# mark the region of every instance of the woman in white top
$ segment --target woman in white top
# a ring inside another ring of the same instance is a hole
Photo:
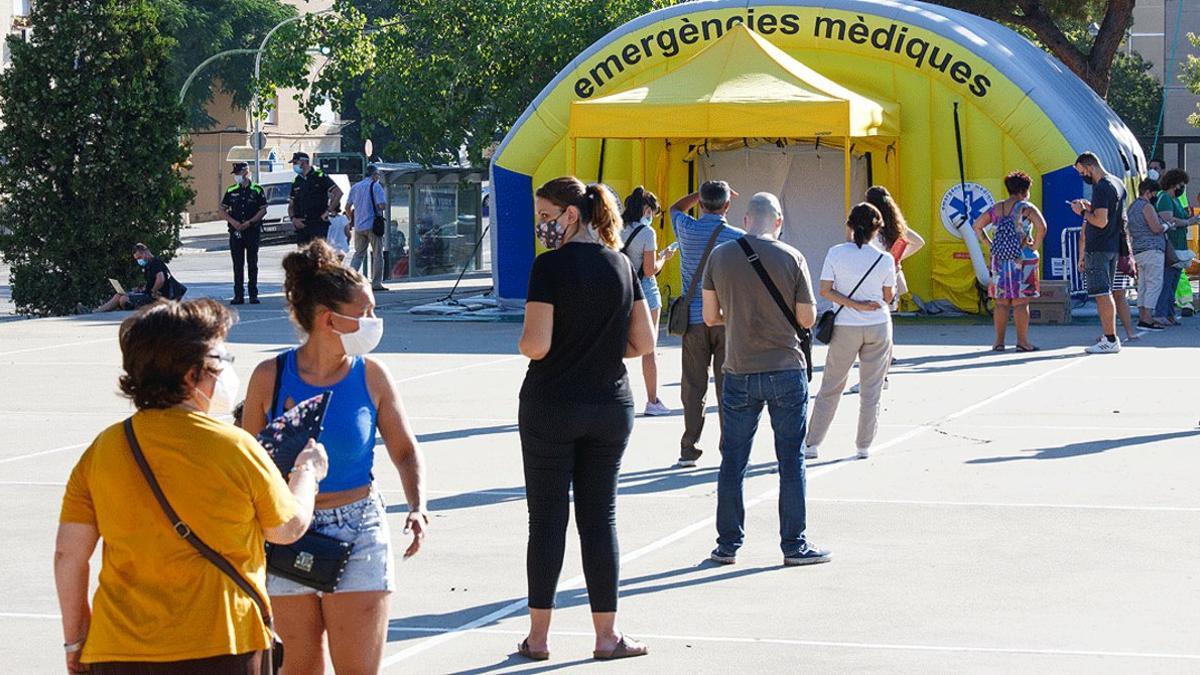
[[[892,349],[892,327],[889,306],[895,296],[896,266],[891,254],[878,248],[876,236],[883,224],[881,213],[872,204],[860,203],[853,208],[847,222],[847,243],[831,247],[824,262],[820,279],[820,295],[838,306],[832,340],[829,345],[819,393],[808,428],[805,455],[808,459],[816,458],[819,445],[823,442],[844,391],[849,373],[856,359],[860,362],[860,409],[856,443],[858,458],[866,458],[877,431],[881,392],[890,362]]]
[[[658,253],[656,235],[653,225],[653,219],[661,213],[660,204],[656,196],[638,185],[625,201],[623,214],[624,228],[620,235],[624,242],[622,250],[630,259],[636,272],[651,315],[656,345],[661,307],[661,296],[656,277],[664,265],[674,254],[675,248],[669,247]],[[661,416],[670,414],[671,410],[662,403],[658,396],[657,385],[658,374],[655,349],[642,356],[642,369],[647,395],[646,416]]]

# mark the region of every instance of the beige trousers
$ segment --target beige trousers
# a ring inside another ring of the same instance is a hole
[[[821,381],[821,387],[809,424],[805,445],[816,447],[822,443],[836,412],[846,386],[849,373],[856,359],[860,362],[860,408],[855,449],[868,449],[877,433],[882,387],[890,364],[892,349],[892,326],[890,322],[866,326],[836,326],[832,342],[829,346]]]

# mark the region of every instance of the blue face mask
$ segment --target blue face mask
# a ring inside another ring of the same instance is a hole
[[[295,164],[294,166],[293,164],[293,170],[295,174],[299,175],[303,173],[303,171],[300,165],[299,164]]]
[[[137,263],[140,267],[144,267],[148,265],[148,261],[144,259],[137,259]]]

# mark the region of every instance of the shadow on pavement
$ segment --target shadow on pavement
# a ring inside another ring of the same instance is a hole
[[[1179,439],[1200,436],[1200,429],[1193,431],[1184,431],[1154,434],[1129,438],[1073,443],[1055,447],[1027,450],[1035,454],[1027,455],[1005,456],[973,459],[966,462],[968,464],[991,464],[1027,460],[1045,460],[1062,459],[1096,454],[1115,449]]]

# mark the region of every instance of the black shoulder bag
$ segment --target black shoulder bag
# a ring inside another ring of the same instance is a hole
[[[821,314],[818,320],[816,334],[817,339],[824,344],[828,344],[832,341],[836,317],[845,306],[840,304],[836,310],[827,310]],[[886,254],[880,254],[864,275],[846,297],[850,299]]]
[[[384,217],[378,213],[377,204],[374,195],[374,188],[379,184],[373,182],[368,188],[369,197],[371,202],[373,215],[372,232],[376,237],[383,237],[386,232],[386,221]]]
[[[706,264],[723,225],[718,224],[714,229],[708,241],[692,281],[684,295],[672,301],[668,309],[668,334],[676,336],[683,336],[686,332],[690,321],[689,316],[689,306],[702,280]]]
[[[621,249],[621,253],[628,256],[628,250],[640,232],[647,227],[643,224],[639,224],[629,236],[625,244]],[[641,261],[634,261],[630,260],[633,262],[638,280],[641,281],[644,277],[644,266]]]
[[[133,455],[155,498],[177,534],[191,545],[203,557],[215,566],[228,577],[244,592],[250,596],[259,609],[262,618],[272,637],[268,658],[263,659],[262,673],[278,673],[282,665],[284,654],[283,646],[273,628],[273,621],[269,606],[266,601],[252,585],[222,556],[197,537],[187,524],[182,521],[169,503],[150,468],[133,431],[132,418],[127,418],[124,423],[124,431]]]
[[[758,256],[743,236],[737,240],[747,258],[770,295],[785,317],[795,330],[800,340],[802,352],[805,358],[807,379],[811,381],[813,372],[812,345],[812,332],[800,326],[795,317],[794,309],[790,309],[787,303],[765,269]]]
[[[272,574],[324,592],[334,592],[346,567],[353,549],[353,544],[309,529],[299,540],[289,544],[266,543],[267,569]],[[278,405],[287,351],[276,356],[276,373],[270,410],[273,415]]]

